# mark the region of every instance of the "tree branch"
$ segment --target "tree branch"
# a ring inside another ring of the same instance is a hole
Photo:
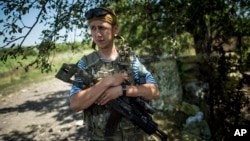
[[[24,37],[19,46],[21,47],[23,43],[26,39],[30,33],[36,25],[37,24],[39,20],[41,15],[42,15],[43,9],[42,7],[36,19],[35,23],[31,26],[29,30]],[[45,2],[45,4],[44,7],[46,4]]]

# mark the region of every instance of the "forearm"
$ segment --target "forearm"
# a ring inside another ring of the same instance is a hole
[[[159,98],[160,94],[158,88],[155,84],[144,84],[142,85],[135,86],[129,85],[127,85],[127,91],[126,95],[130,97],[141,97],[147,100],[154,99],[155,99]]]
[[[103,92],[110,86],[106,85],[105,81],[103,81],[101,80],[91,87],[90,87],[75,94],[70,97],[70,106],[73,111],[78,112],[78,111],[86,109],[94,103],[103,93]]]

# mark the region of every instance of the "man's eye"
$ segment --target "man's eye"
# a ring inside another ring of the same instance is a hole
[[[91,27],[91,29],[92,31],[96,29],[95,27]]]
[[[99,27],[100,30],[104,30],[106,28],[104,27]]]

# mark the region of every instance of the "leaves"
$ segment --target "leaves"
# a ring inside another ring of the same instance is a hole
[[[235,36],[242,37],[250,35],[250,2],[247,0],[205,0],[200,1],[194,0],[91,0],[75,0],[71,1],[65,0],[0,0],[1,9],[6,18],[0,20],[1,28],[0,35],[2,37],[4,45],[0,47],[1,61],[5,62],[8,58],[15,58],[22,55],[22,59],[18,60],[21,67],[22,60],[27,58],[27,52],[28,48],[23,48],[23,43],[39,23],[44,25],[39,37],[33,37],[42,40],[35,45],[35,51],[29,50],[31,55],[36,55],[35,60],[24,66],[26,71],[31,67],[35,67],[46,73],[53,70],[53,54],[56,50],[55,42],[60,41],[67,42],[70,36],[68,33],[74,31],[79,31],[76,36],[82,37],[82,43],[85,43],[92,38],[88,33],[88,29],[87,22],[84,16],[85,12],[91,8],[100,6],[109,7],[115,10],[118,17],[120,28],[120,34],[126,38],[125,42],[134,49],[138,50],[143,54],[149,54],[152,56],[158,56],[177,52],[175,55],[189,47],[195,47],[197,53],[202,53],[202,57],[210,54],[212,49],[211,44],[217,39],[222,37],[225,42],[227,37]],[[211,70],[210,60],[205,60],[199,71],[203,71],[206,76],[201,79],[207,80],[212,79],[211,83],[218,87],[213,89],[210,95],[215,97],[218,103],[221,104],[223,100],[229,103],[227,108],[230,108],[231,102],[242,101],[237,99],[235,92],[225,93],[225,89],[220,87],[224,85],[220,79],[214,80],[209,74],[216,69]],[[242,76],[237,73],[233,73],[228,75],[233,78],[232,82],[225,85],[230,87],[240,80]],[[35,11],[37,12],[35,18],[30,20],[34,22],[29,24],[25,21],[23,21],[24,17]],[[244,45],[243,41],[240,46],[243,53],[249,49],[249,40]],[[72,50],[78,50],[82,45],[71,45]],[[221,112],[218,110],[225,105],[219,105],[217,113],[229,112],[225,110]],[[224,75],[226,71],[222,70],[220,74],[215,74],[215,76],[220,75]],[[237,66],[226,70],[241,68]],[[216,90],[222,90],[217,93],[213,92]],[[226,62],[220,65],[225,67]],[[227,114],[229,115],[239,115],[238,114]],[[247,104],[245,103],[235,103],[238,104]],[[215,67],[219,64],[213,64]]]
[[[169,54],[174,51],[178,52],[191,45],[189,41],[191,37],[196,41],[203,41],[205,45],[210,41],[225,34],[250,35],[249,27],[250,26],[249,15],[249,3],[247,0],[239,1],[214,1],[176,0],[172,1],[160,0],[134,0],[129,2],[124,0],[120,1],[116,0],[92,0],[94,1],[82,0],[71,1],[63,0],[41,0],[37,1],[17,0],[7,1],[1,0],[0,3],[4,12],[6,19],[0,21],[4,28],[0,31],[0,35],[4,36],[3,41],[5,44],[0,48],[10,47],[14,43],[19,42],[21,47],[23,43],[37,24],[45,24],[40,37],[35,38],[43,40],[49,38],[52,42],[61,41],[66,42],[69,37],[68,33],[74,31],[78,30],[83,40],[89,40],[90,38],[87,32],[88,28],[84,15],[87,10],[91,8],[101,6],[113,8],[117,13],[120,26],[120,34],[125,37],[127,44],[133,48],[148,53],[155,55]],[[33,10],[39,11],[32,25],[26,25],[22,17],[28,14]],[[196,48],[197,52],[209,51],[210,46],[206,46],[207,50],[198,46]],[[180,38],[188,33],[190,33],[189,38]],[[47,53],[54,50],[50,49]]]

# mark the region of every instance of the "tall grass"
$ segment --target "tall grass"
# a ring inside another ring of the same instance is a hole
[[[32,55],[28,55],[26,59],[22,59],[21,55],[15,59],[13,58],[9,58],[6,62],[0,61],[0,95],[6,95],[22,88],[33,83],[54,79],[54,76],[59,69],[63,63],[76,63],[83,55],[88,53],[92,51],[93,50],[89,49],[82,51],[77,52],[73,52],[69,49],[67,50],[61,53],[61,51],[50,57],[50,59],[53,63],[52,68],[52,72],[47,73],[43,73],[38,69],[34,67],[31,67],[27,73],[24,68],[24,67],[36,59],[36,56]]]

